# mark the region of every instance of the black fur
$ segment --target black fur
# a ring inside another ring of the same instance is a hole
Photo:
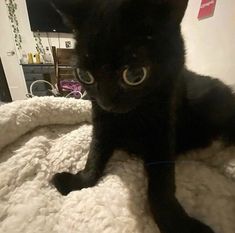
[[[91,73],[95,79],[95,83],[91,85],[83,85],[92,99],[93,123],[93,135],[90,151],[85,169],[74,175],[67,173],[56,174],[53,178],[53,183],[64,196],[70,192],[95,185],[103,173],[106,164],[115,149],[120,148],[137,155],[143,159],[149,180],[148,187],[149,202],[154,218],[162,233],[213,233],[211,229],[202,223],[188,216],[175,197],[174,161],[178,154],[193,149],[209,145],[211,141],[220,137],[228,143],[235,143],[235,97],[229,87],[216,79],[198,75],[187,70],[184,65],[184,45],[180,30],[180,23],[187,5],[187,0],[72,0],[54,0],[55,5],[74,29],[77,42],[78,67]],[[126,85],[122,80],[123,70],[127,67],[144,67],[148,67],[149,74],[147,78],[141,85],[133,87]]]

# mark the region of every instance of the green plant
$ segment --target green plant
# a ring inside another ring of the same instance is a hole
[[[10,21],[13,33],[14,33],[14,39],[17,49],[20,50],[22,49],[22,37],[20,33],[18,20],[16,14],[17,6],[17,2],[16,4],[15,0],[5,0],[5,2],[8,12],[8,17]]]
[[[45,50],[43,45],[42,43],[41,36],[39,32],[34,32],[33,34],[36,44],[36,48],[37,52],[43,55],[45,54]]]

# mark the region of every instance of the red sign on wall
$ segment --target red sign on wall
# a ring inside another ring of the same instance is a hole
[[[200,20],[206,18],[211,17],[213,16],[216,4],[216,0],[202,0],[198,16],[199,21]]]

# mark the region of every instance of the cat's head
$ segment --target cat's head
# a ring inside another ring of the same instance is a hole
[[[177,76],[184,66],[184,47],[180,31],[180,24],[186,8],[188,0],[53,0],[54,4],[58,10],[64,17],[66,21],[74,30],[77,43],[76,47],[78,60],[77,68],[77,73],[79,78],[89,95],[95,99],[100,107],[107,111],[116,112],[127,112],[142,104],[149,95],[171,84],[173,78]]]

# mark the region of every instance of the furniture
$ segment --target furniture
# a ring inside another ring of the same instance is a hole
[[[44,80],[49,82],[53,84],[56,82],[55,79],[55,73],[54,64],[22,64],[23,69],[27,87],[29,94],[30,92],[30,87],[33,82],[37,80]],[[47,84],[45,83],[38,83],[33,86],[33,91],[34,95],[39,96],[43,96],[52,95],[52,93],[48,90],[52,88]]]
[[[3,65],[1,61],[1,56],[0,59],[0,104],[1,106],[1,101],[4,102],[11,102],[12,100],[10,92],[7,81],[3,67]]]
[[[39,80],[43,80],[48,82],[57,87],[59,93],[57,95],[70,97],[80,98],[84,92],[74,72],[74,68],[76,63],[74,57],[75,49],[69,49],[57,48],[53,46],[52,49],[54,64],[22,64],[23,69],[28,90],[30,94],[30,87],[33,82]],[[37,96],[41,96],[52,95],[51,91],[51,86],[44,82],[40,82],[33,85],[33,94]]]
[[[63,89],[61,83],[61,81],[66,80],[77,80],[75,75],[74,72],[75,58],[74,53],[75,55],[75,49],[56,48],[57,47],[52,46],[52,52],[54,61],[55,75],[56,79],[57,87],[60,93],[65,94],[69,93]]]

